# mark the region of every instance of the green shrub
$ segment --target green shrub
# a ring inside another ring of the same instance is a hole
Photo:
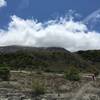
[[[93,72],[94,75],[97,76],[99,75],[100,71],[99,70],[95,68],[95,70]]]
[[[88,71],[96,76],[98,76],[100,73],[100,69],[99,71],[96,67],[92,66],[94,67],[92,68]]]
[[[32,89],[35,94],[38,95],[44,94],[46,91],[46,89],[44,85],[41,81],[37,80],[36,80],[32,82]]]
[[[6,67],[0,67],[0,78],[5,81],[8,81],[10,77],[10,70]]]
[[[72,68],[68,68],[68,69],[65,73],[65,77],[67,80],[74,81],[79,81],[80,79],[79,71],[74,67],[70,67]]]

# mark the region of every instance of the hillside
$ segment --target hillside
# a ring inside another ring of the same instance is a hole
[[[35,70],[52,71],[60,71],[58,72],[64,71],[69,67],[73,66],[80,69],[80,70],[84,70],[85,71],[91,68],[91,65],[85,61],[86,60],[81,59],[81,57],[76,54],[72,53],[68,51],[63,48],[54,47],[46,48],[27,47],[17,46],[8,46],[4,47],[0,47],[0,66],[6,66],[10,67],[10,68],[15,70],[16,69],[25,69],[29,70],[33,69]]]
[[[95,66],[98,68],[96,69],[100,69],[99,65],[100,67],[100,50],[89,50],[85,51],[79,51],[75,53],[77,54],[83,59]]]

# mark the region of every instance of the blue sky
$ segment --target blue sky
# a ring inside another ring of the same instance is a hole
[[[5,0],[7,1],[7,5],[6,7],[2,7],[0,10],[0,27],[5,27],[9,21],[10,20],[10,16],[12,15],[16,15],[22,18],[34,18],[39,20],[40,21],[44,21],[52,18],[52,19],[58,16],[65,15],[70,9],[73,10],[82,15],[81,19],[82,18],[83,19],[90,14],[96,10],[100,8],[100,0]]]
[[[68,50],[72,51],[83,50],[100,49],[100,22],[100,0],[0,0],[0,46],[15,45],[35,46],[36,47],[50,47],[54,46],[58,47],[62,47]]]

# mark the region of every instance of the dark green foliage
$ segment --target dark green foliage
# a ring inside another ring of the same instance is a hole
[[[94,62],[100,62],[100,50],[89,50],[85,51],[81,51],[75,52],[78,54],[83,58],[86,60],[88,60]]]
[[[0,67],[0,79],[4,80],[5,81],[9,81],[10,75],[10,70],[6,67]]]
[[[87,67],[91,68],[90,67],[90,65],[83,60],[81,58],[74,54],[62,48],[36,48],[20,47],[14,46],[16,47],[11,46],[13,47],[5,47],[3,52],[3,49],[0,49],[0,51],[3,53],[0,53],[0,64],[5,64],[6,66],[10,66],[9,68],[12,70],[26,70],[24,69],[31,70],[40,70],[50,72],[62,72],[67,69],[66,66],[75,66],[81,70],[86,70]],[[12,51],[9,51],[10,50]]]
[[[100,72],[100,50],[88,50],[86,51],[80,51],[76,52],[80,57],[88,62],[94,66],[94,68],[90,70],[93,70],[94,73],[95,69]]]
[[[67,80],[74,81],[79,81],[80,79],[79,71],[74,67],[70,67],[65,73],[65,77]]]

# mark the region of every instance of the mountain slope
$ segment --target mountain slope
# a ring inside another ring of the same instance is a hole
[[[96,69],[100,69],[99,65],[100,67],[100,50],[88,50],[86,51],[79,51],[75,53],[77,54],[83,59],[90,63],[96,67],[98,68]]]
[[[69,67],[73,66],[80,69],[81,70],[86,70],[92,66],[76,54],[72,53],[68,51],[63,48],[54,47],[46,48],[27,47],[17,46],[7,46],[5,47],[0,47],[0,62],[1,66],[9,66],[10,68],[15,70],[16,69],[32,69],[36,70],[39,69],[37,70],[52,71],[64,71]]]

